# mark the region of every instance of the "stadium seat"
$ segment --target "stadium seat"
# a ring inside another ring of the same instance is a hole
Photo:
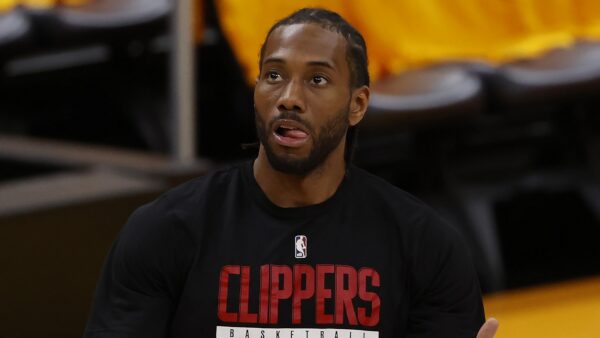
[[[443,184],[442,170],[445,147],[449,137],[453,137],[458,127],[468,124],[483,111],[483,93],[481,80],[463,66],[448,64],[440,64],[420,69],[416,69],[378,80],[371,87],[371,95],[368,111],[359,128],[357,161],[367,167],[394,167],[394,173],[386,174],[378,173],[392,181],[416,174],[420,178],[410,181],[418,185],[422,183],[430,188]],[[401,172],[408,167],[417,167],[421,165],[427,167],[429,172],[413,173]],[[411,163],[407,166],[399,163]]]
[[[550,102],[561,102],[573,97],[578,99],[583,96],[595,93],[600,89],[600,43],[580,42],[568,48],[554,49],[539,57],[511,62],[500,67],[492,83],[492,93],[501,105],[512,107],[527,104],[544,104]]]
[[[53,45],[57,45],[102,42],[108,42],[151,37],[166,30],[169,14],[173,3],[168,0],[97,0],[86,4],[75,6],[60,6],[51,8],[29,9],[29,13],[40,27],[48,41]]]
[[[459,67],[443,66],[434,66],[427,68],[410,71],[384,78],[372,85],[372,90],[369,111],[361,125],[361,133],[382,133],[413,130],[442,123],[454,122],[478,114],[482,108],[482,88],[480,79]]]
[[[545,191],[555,194],[567,191],[576,191],[598,220],[600,214],[596,211],[600,194],[600,185],[597,176],[586,165],[586,159],[578,158],[578,154],[586,154],[582,149],[589,143],[582,131],[590,132],[595,129],[588,125],[589,115],[595,113],[585,106],[585,101],[600,90],[600,43],[580,42],[568,48],[554,49],[538,57],[512,61],[496,68],[494,72],[485,74],[486,94],[492,102],[493,111],[484,124],[479,125],[476,131],[480,140],[479,153],[470,152],[469,156],[479,169],[471,170],[472,176],[486,178],[480,181],[465,178],[454,192],[468,222],[482,245],[482,256],[486,262],[491,290],[503,289],[508,278],[497,234],[495,204],[500,200],[523,193]],[[502,173],[503,179],[498,179],[498,173]]]

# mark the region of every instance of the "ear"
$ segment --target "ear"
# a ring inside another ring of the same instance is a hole
[[[370,88],[367,86],[362,86],[352,91],[352,95],[350,105],[349,122],[350,126],[354,126],[360,122],[363,118],[367,110],[369,102],[370,92]]]

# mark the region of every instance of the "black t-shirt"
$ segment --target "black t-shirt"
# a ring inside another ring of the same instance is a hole
[[[281,208],[271,202],[261,190],[253,176],[252,163],[248,162],[189,182],[172,190],[136,211],[121,232],[106,261],[84,337],[185,337],[330,338],[474,337],[484,320],[480,289],[468,250],[455,230],[443,222],[435,212],[415,198],[390,184],[355,167],[349,166],[346,176],[335,194],[323,203],[299,208]]]

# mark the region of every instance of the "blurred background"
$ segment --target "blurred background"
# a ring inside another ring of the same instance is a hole
[[[500,337],[600,337],[600,13],[600,1],[590,0],[335,1],[217,0],[0,0],[0,305],[1,337],[81,337],[104,257],[131,211],[174,185],[218,167],[252,158],[257,149],[240,145],[256,142],[252,104],[252,86],[258,73],[257,54],[270,25],[300,7],[317,6],[338,11],[362,32],[368,44],[372,82],[372,103],[360,129],[354,163],[427,201],[464,235],[472,251],[485,296],[486,313],[501,320]]]

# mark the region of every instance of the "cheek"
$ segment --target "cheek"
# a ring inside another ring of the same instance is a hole
[[[257,85],[254,92],[254,103],[257,108],[263,111],[268,111],[270,106],[272,106],[277,99],[277,95],[276,91],[270,88],[263,86]]]
[[[269,122],[273,116],[273,94],[269,91],[264,90],[264,88],[259,88],[257,87],[254,92],[254,111],[256,122],[261,124],[263,128],[268,128]]]
[[[343,110],[347,110],[349,104],[348,93],[340,90],[333,90],[329,91],[324,91],[313,96],[310,101],[311,103],[311,108],[317,113],[315,117],[320,120],[327,120],[336,114]]]
[[[255,106],[259,105],[262,102],[264,94],[262,91],[263,90],[259,87],[261,86],[257,84],[255,88],[253,97]]]

